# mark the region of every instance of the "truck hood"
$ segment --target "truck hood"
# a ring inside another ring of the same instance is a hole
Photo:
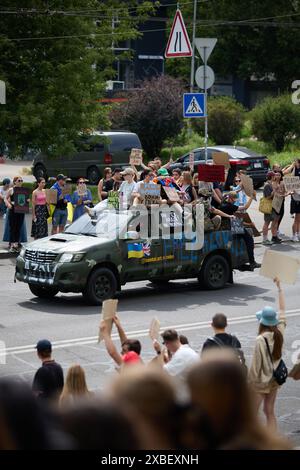
[[[39,251],[48,251],[60,253],[72,252],[72,253],[88,251],[90,248],[111,243],[110,239],[94,237],[93,236],[75,235],[64,233],[54,235],[28,243],[24,246],[27,249]]]

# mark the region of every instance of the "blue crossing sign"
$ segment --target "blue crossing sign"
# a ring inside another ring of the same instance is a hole
[[[205,117],[205,93],[185,93],[183,96],[183,117],[186,118],[196,118]]]

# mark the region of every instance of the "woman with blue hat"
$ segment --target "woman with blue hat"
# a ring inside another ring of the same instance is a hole
[[[257,412],[263,402],[263,410],[266,417],[268,427],[273,431],[276,431],[277,425],[274,408],[277,392],[280,386],[278,382],[274,377],[274,371],[278,370],[278,366],[282,364],[282,355],[283,339],[286,325],[285,308],[285,301],[279,278],[275,278],[274,281],[278,289],[279,297],[279,315],[272,306],[266,306],[256,314],[259,324],[258,335],[256,339],[255,347],[251,366],[249,372],[249,381],[257,396]]]

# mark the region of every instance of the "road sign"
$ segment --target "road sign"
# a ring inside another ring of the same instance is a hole
[[[177,10],[173,23],[167,46],[165,53],[165,58],[180,57],[192,57],[192,49],[182,15],[180,10]]]
[[[205,94],[203,93],[187,93],[183,95],[183,117],[186,118],[194,118],[205,117]]]
[[[207,66],[200,66],[197,70],[195,76],[195,80],[199,88],[204,90],[205,89],[209,89],[214,84],[215,78],[214,72],[211,67]],[[205,85],[204,83],[204,75],[206,75]]]
[[[207,61],[213,50],[217,42],[217,38],[195,38],[195,45],[201,57],[204,62]]]

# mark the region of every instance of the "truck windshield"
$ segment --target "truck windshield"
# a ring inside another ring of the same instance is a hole
[[[70,234],[92,236],[102,238],[117,238],[119,234],[125,232],[129,221],[132,217],[130,213],[118,213],[111,211],[103,211],[99,216],[97,220],[93,220],[88,214],[84,214],[69,226],[67,228],[64,232]]]

